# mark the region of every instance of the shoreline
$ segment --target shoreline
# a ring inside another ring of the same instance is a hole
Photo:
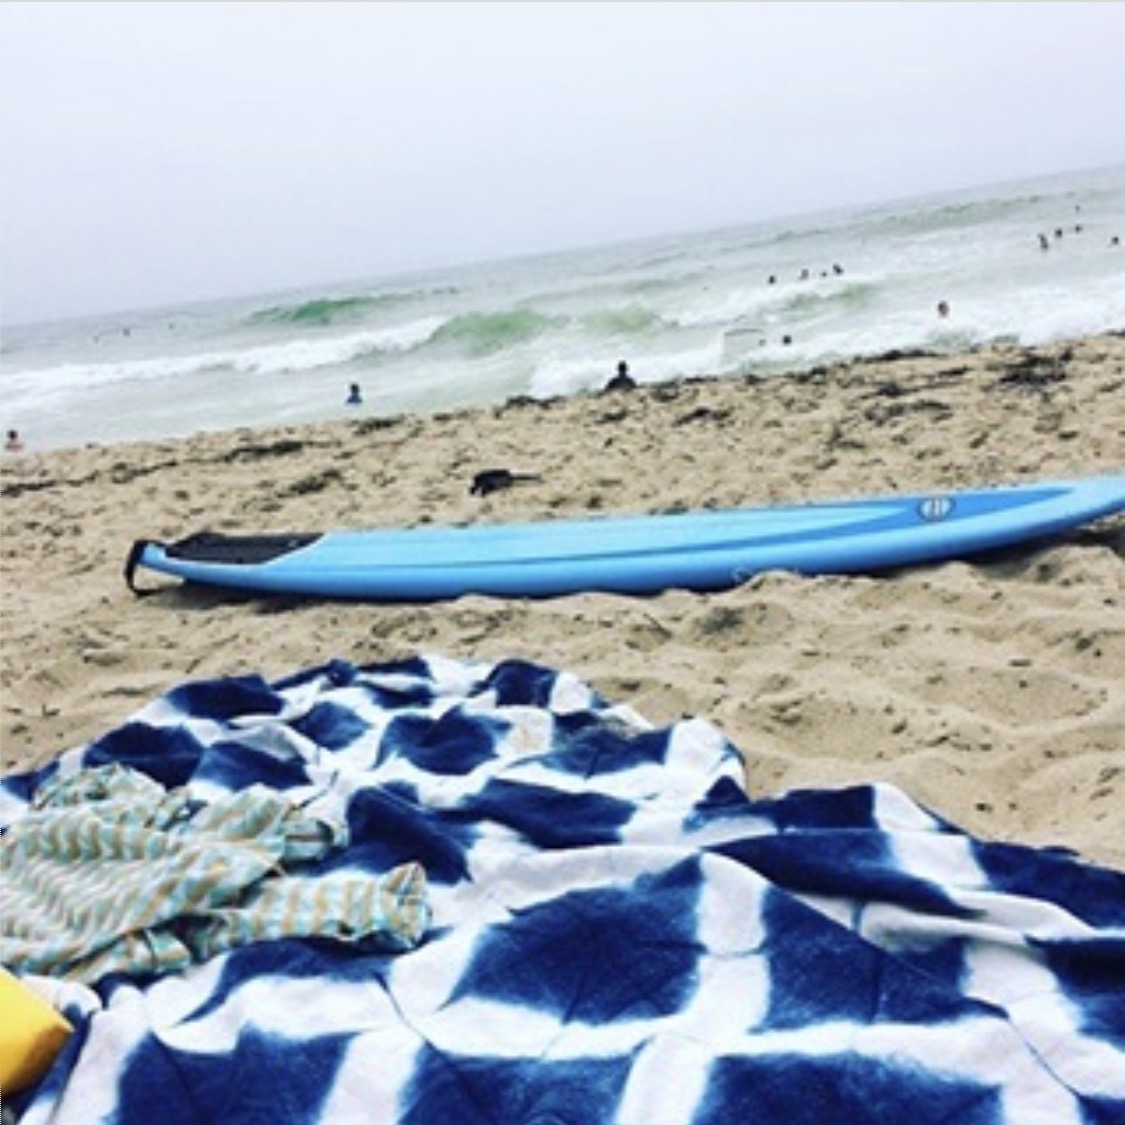
[[[431,606],[255,598],[168,585],[156,596],[137,600],[125,587],[120,568],[136,538],[176,539],[198,530],[258,532],[554,518],[823,500],[1125,471],[1125,336],[1112,334],[1050,344],[855,360],[789,376],[690,379],[546,400],[516,398],[495,407],[204,433],[194,437],[7,455],[2,462],[2,772],[27,769],[118,725],[150,698],[187,679],[258,672],[270,679],[334,658],[369,664],[422,652],[485,660],[520,657],[568,670],[659,726],[688,714],[711,721],[744,753],[749,792],[759,798],[787,789],[887,781],[968,831],[989,839],[1068,846],[1099,862],[1125,868],[1125,596],[1125,517],[1030,550],[974,563],[950,563],[875,577],[805,579],[774,571],[719,595],[674,591],[648,599],[592,594],[538,601],[467,598]],[[468,493],[473,474],[491,467],[538,474],[541,479],[481,497]]]

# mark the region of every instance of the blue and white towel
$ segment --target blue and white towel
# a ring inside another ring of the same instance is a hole
[[[122,764],[206,804],[259,784],[281,792],[310,815],[347,822],[348,845],[317,861],[327,870],[377,876],[403,864],[420,863],[427,877],[432,923],[417,948],[397,954],[315,937],[254,942],[169,975],[61,985],[79,1030],[42,1085],[18,1106],[29,1125],[366,1124],[421,1125],[788,1125],[859,1122],[892,1125],[1104,1125],[1125,1122],[1125,877],[1058,852],[978,842],[884,785],[752,799],[744,793],[742,754],[701,719],[655,730],[627,708],[611,705],[570,674],[514,660],[493,665],[424,658],[364,668],[335,662],[272,685],[253,677],[184,684],[148,706],[122,727],[33,774],[0,785],[0,828],[20,822],[43,783],[93,767]]]

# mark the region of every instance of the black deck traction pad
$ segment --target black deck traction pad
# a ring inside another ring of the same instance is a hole
[[[234,565],[254,565],[265,563],[313,543],[322,536],[318,533],[288,533],[245,535],[229,535],[211,532],[202,532],[187,537],[165,547],[165,554],[170,558],[188,559],[193,561]]]
[[[140,597],[159,591],[139,589],[135,581],[136,572],[145,549],[150,544],[161,547],[169,558],[176,558],[204,563],[251,566],[265,563],[308,545],[321,538],[321,533],[286,533],[232,536],[213,532],[200,532],[168,545],[151,540],[137,540],[132,546],[124,567],[124,577],[129,588]]]

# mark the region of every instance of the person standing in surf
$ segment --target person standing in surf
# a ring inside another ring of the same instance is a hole
[[[623,360],[618,363],[616,374],[606,383],[605,390],[612,391],[633,390],[636,386],[636,380],[629,374],[627,362]]]

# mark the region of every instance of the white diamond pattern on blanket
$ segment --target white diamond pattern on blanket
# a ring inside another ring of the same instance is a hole
[[[741,754],[700,718],[658,730],[565,672],[514,660],[495,664],[423,657],[363,668],[336,661],[271,684],[252,676],[180,685],[125,724],[35,773],[0,784],[0,846],[18,838],[40,790],[98,767],[125,766],[199,808],[264,785],[310,816],[347,825],[335,848],[301,860],[301,877],[329,888],[417,863],[425,873],[430,925],[418,947],[397,952],[347,940],[347,933],[259,940],[171,974],[102,976],[67,1010],[79,1030],[40,1086],[6,1103],[29,1125],[151,1125],[220,1121],[237,1125],[805,1125],[1104,1125],[1125,1122],[1125,877],[1058,852],[978,842],[885,785],[747,797]]]

